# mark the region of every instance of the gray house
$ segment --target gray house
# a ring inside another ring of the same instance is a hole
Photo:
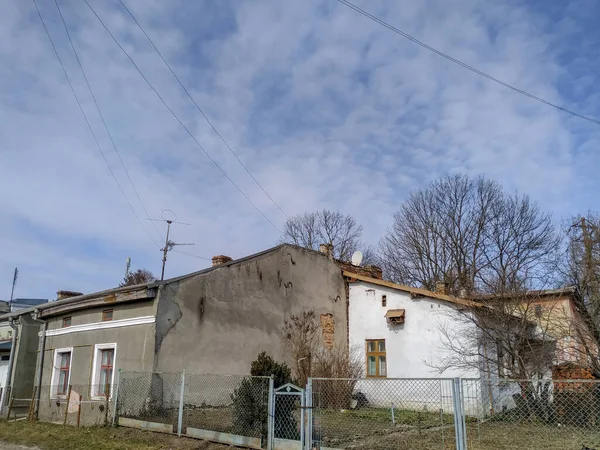
[[[13,398],[30,398],[34,386],[40,386],[41,407],[55,404],[49,400],[65,398],[69,384],[80,395],[92,401],[105,398],[114,382],[116,371],[212,373],[248,375],[251,362],[259,352],[266,351],[277,359],[284,359],[282,327],[286,318],[312,309],[324,324],[324,340],[334,346],[347,346],[347,285],[341,272],[349,267],[334,260],[327,245],[319,252],[283,244],[268,250],[237,260],[222,256],[213,257],[213,267],[173,279],[134,286],[123,287],[90,294],[62,293],[72,296],[32,308],[0,316],[0,320],[9,320],[16,326],[18,345],[15,352],[11,380]],[[381,277],[381,270],[372,268],[374,276]]]

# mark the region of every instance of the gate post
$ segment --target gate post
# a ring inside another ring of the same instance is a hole
[[[452,394],[454,415],[454,422],[456,445],[456,450],[466,450],[466,440],[464,423],[464,418],[462,406],[463,402],[462,395],[462,384],[460,378],[454,378],[452,381]]]
[[[180,398],[179,410],[178,419],[178,436],[182,437],[181,436],[182,432],[183,418],[184,406],[185,384],[185,369],[184,369],[181,375]]]
[[[312,446],[313,428],[313,409],[312,386],[312,378],[308,378],[306,388],[304,393],[306,398],[304,403],[306,412],[306,426],[304,436],[305,442],[303,442],[304,448],[306,450],[311,450]]]
[[[267,419],[267,450],[273,450],[274,444],[274,414],[275,410],[274,399],[274,377],[275,376],[271,375],[269,382],[268,404]]]

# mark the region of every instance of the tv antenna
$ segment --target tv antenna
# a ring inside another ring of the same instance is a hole
[[[165,243],[164,247],[160,249],[163,253],[161,276],[161,281],[164,280],[165,265],[166,265],[168,251],[172,250],[176,246],[189,246],[196,245],[193,243],[177,243],[169,239],[170,229],[171,224],[192,225],[188,223],[177,221],[177,216],[172,210],[168,209],[161,210],[161,219],[152,219],[148,218],[146,220],[167,222],[167,231],[166,236]],[[167,217],[164,217],[166,213]]]

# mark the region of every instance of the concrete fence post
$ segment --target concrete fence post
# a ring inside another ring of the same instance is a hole
[[[180,436],[180,438],[182,434],[183,422],[184,403],[185,389],[185,369],[182,373],[181,377],[180,396],[179,410],[178,421],[178,436]]]
[[[312,378],[308,378],[305,393],[306,425],[305,436],[305,450],[312,450],[313,426],[313,402],[312,389],[313,383]]]
[[[452,381],[452,390],[454,426],[455,431],[456,449],[459,450],[466,450],[466,438],[464,434],[464,417],[462,407],[462,393],[461,378],[454,378]]]
[[[269,382],[268,404],[267,419],[267,450],[274,450],[274,415],[275,411],[274,398],[274,377],[275,376],[271,375]]]
[[[118,412],[118,400],[120,388],[121,376],[121,370],[119,367],[117,374],[117,379],[115,384],[114,393],[114,403],[113,407],[112,426],[115,426],[116,424]]]

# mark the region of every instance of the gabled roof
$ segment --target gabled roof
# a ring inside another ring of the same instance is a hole
[[[466,307],[482,307],[481,304],[470,300],[434,292],[424,289],[416,288],[383,280],[365,276],[346,271],[344,271],[343,275],[348,278],[350,282],[355,281],[361,281],[366,283],[373,284],[397,290],[407,292],[414,295],[426,297],[443,301]]]

